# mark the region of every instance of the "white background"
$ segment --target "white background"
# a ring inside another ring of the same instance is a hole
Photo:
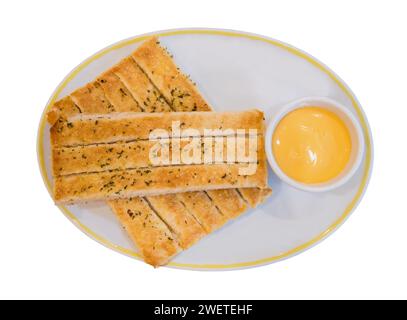
[[[2,109],[1,129],[0,218],[0,298],[88,298],[171,299],[196,298],[224,299],[347,298],[407,298],[407,195],[406,188],[407,72],[407,25],[405,1],[237,1],[158,1],[38,1],[0,2],[0,86]],[[155,270],[147,265],[118,254],[89,239],[71,224],[54,205],[43,184],[38,168],[36,156],[36,132],[41,113],[52,91],[67,73],[85,58],[102,48],[119,40],[145,32],[178,27],[207,27],[228,28],[258,33],[287,42],[314,55],[342,77],[357,95],[371,124],[375,146],[375,160],[372,180],[364,199],[350,219],[332,236],[314,248],[298,256],[273,265],[241,271],[217,272],[186,271],[163,268]]]

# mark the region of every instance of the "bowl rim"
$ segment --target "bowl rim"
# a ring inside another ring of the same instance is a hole
[[[342,104],[337,101],[327,97],[310,96],[294,100],[280,107],[276,114],[272,117],[267,126],[265,144],[266,155],[271,168],[278,177],[284,182],[300,190],[311,192],[324,192],[333,190],[343,185],[350,180],[353,175],[355,174],[361,163],[363,158],[365,146],[363,132],[360,124],[350,110]],[[330,181],[318,184],[308,184],[299,182],[285,174],[278,164],[274,156],[272,145],[272,138],[277,126],[284,117],[289,113],[293,111],[307,106],[328,107],[332,111],[346,116],[352,125],[354,129],[358,143],[358,148],[356,151],[356,156],[352,164],[347,173],[340,178],[335,180],[335,178]]]

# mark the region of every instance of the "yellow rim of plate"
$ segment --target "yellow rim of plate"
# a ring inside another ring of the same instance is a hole
[[[177,30],[160,32],[136,37],[122,41],[116,44],[106,48],[95,54],[87,59],[72,71],[55,90],[43,112],[40,122],[37,140],[37,148],[38,158],[41,174],[49,193],[52,194],[51,189],[51,184],[46,173],[44,154],[43,138],[46,121],[46,113],[51,106],[55,102],[59,95],[69,82],[73,80],[78,73],[91,63],[97,60],[107,53],[144,40],[153,35],[161,37],[190,34],[220,35],[230,37],[238,37],[261,41],[268,43],[283,49],[305,60],[325,73],[335,82],[351,101],[353,106],[362,125],[366,146],[366,154],[364,164],[364,169],[361,183],[354,197],[340,217],[323,232],[312,239],[296,247],[278,255],[253,261],[230,264],[191,264],[171,262],[167,265],[172,267],[198,269],[231,269],[258,266],[284,259],[299,253],[319,242],[334,231],[343,223],[353,210],[358,203],[363,194],[368,182],[371,170],[372,160],[372,145],[369,127],[366,121],[362,110],[354,96],[343,82],[328,68],[311,56],[300,50],[289,45],[276,40],[257,35],[244,33],[236,31],[231,31],[199,29],[183,29]],[[80,222],[76,216],[68,209],[64,206],[58,206],[61,211],[80,229],[86,234],[107,247],[126,255],[140,259],[140,257],[136,252],[117,245],[104,238]]]

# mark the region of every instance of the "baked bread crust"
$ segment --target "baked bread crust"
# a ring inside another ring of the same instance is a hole
[[[69,95],[59,100],[54,103],[54,104],[51,108],[47,113],[47,121],[51,124],[49,125],[54,125],[59,121],[57,120],[62,120],[59,122],[61,122],[68,117],[75,115],[81,112],[81,110],[77,107]]]
[[[182,251],[177,240],[171,231],[167,226],[156,214],[149,206],[143,198],[136,198],[132,199],[127,199],[107,202],[130,237],[139,249],[140,254],[144,261],[156,267],[167,264],[169,260]]]
[[[253,188],[241,188],[238,190],[241,195],[252,208],[254,208],[264,201],[266,198],[272,194],[272,188],[257,189],[255,192]]]
[[[214,203],[220,211],[228,220],[233,219],[239,216],[243,213],[248,209],[247,203],[239,196],[237,189],[224,189],[220,190],[207,190],[206,192],[210,198]],[[229,201],[227,200],[234,197],[235,201]]]
[[[177,193],[176,195],[179,201],[180,201],[202,226],[208,234],[220,228],[226,223],[228,219],[218,210],[214,204],[210,199],[205,192],[199,191],[201,192],[191,192]]]
[[[195,218],[188,211],[177,198],[176,194],[165,195],[148,197],[148,201],[152,207],[159,216],[169,227],[172,232],[176,235],[180,245],[183,249],[187,249],[206,235],[205,231]]]
[[[111,70],[109,70],[96,79],[102,88],[105,95],[108,100],[114,107],[117,112],[127,112],[131,111],[136,112],[142,112],[142,109],[134,99],[129,91],[123,84],[119,77],[114,74]]]
[[[70,95],[71,99],[80,110],[79,114],[102,114],[116,112],[115,108],[108,100],[105,96],[103,90],[98,82],[94,81],[75,91]]]

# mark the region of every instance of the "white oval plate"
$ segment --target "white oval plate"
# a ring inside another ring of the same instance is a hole
[[[233,111],[256,107],[264,110],[267,122],[282,104],[306,96],[324,96],[339,101],[351,110],[363,127],[366,146],[363,162],[356,174],[348,183],[339,189],[325,193],[310,193],[297,190],[283,183],[270,171],[269,183],[273,189],[273,195],[263,204],[205,238],[193,247],[177,256],[168,266],[187,269],[214,270],[235,269],[263,265],[295,255],[314,245],[339,227],[358,204],[367,186],[372,166],[372,140],[367,120],[356,98],[344,82],[329,69],[311,56],[291,46],[263,36],[234,31],[206,29],[184,29],[157,32],[128,39],[106,48],[84,61],[65,78],[52,95],[41,119],[38,134],[38,156],[41,172],[48,190],[52,184],[50,160],[49,127],[44,118],[45,112],[55,101],[88,82],[129,54],[149,35],[156,34],[173,55],[176,62],[184,72],[190,75],[211,105],[218,111]],[[82,231],[104,245],[118,252],[138,258],[137,251],[107,206],[102,202],[58,207]]]

